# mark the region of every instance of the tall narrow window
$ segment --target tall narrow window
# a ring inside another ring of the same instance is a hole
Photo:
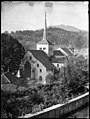
[[[39,64],[37,64],[37,67],[39,67]]]
[[[39,76],[39,80],[42,81],[42,76]]]
[[[46,48],[43,48],[44,51]]]
[[[31,55],[30,57],[30,61],[32,59]]]
[[[59,67],[59,64],[57,64],[57,67]]]
[[[42,72],[42,69],[40,69],[40,72]]]

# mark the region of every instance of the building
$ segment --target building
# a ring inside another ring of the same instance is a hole
[[[62,68],[60,67],[65,67],[67,63],[68,59],[66,58],[70,58],[69,59],[74,56],[72,52],[71,54],[71,52],[68,48],[62,47],[63,48],[60,47],[58,48],[57,49],[53,51],[53,56],[50,57],[51,63],[52,61],[52,65],[53,63],[55,67],[60,70]]]
[[[42,50],[31,50],[27,51],[27,52],[24,57],[24,61],[22,62],[21,69],[21,75],[24,79],[24,77],[28,80],[32,79],[32,78],[38,81],[43,84],[47,83],[46,82],[46,80],[45,80],[47,75],[49,74],[53,75],[54,73],[55,66],[49,61],[49,56]]]
[[[7,90],[8,89],[10,88],[10,90],[16,89],[18,87],[16,86],[21,87],[27,88],[28,87],[27,83],[24,79],[16,77],[15,75],[8,71],[4,73],[2,73],[1,78],[1,89],[3,90],[4,89],[5,91],[5,86]],[[7,87],[8,87],[8,88],[7,89]]]
[[[53,54],[53,44],[49,41],[47,39],[47,29],[46,16],[46,11],[45,14],[45,24],[43,33],[43,37],[41,41],[37,43],[37,49],[35,50],[43,50],[46,54],[50,56],[51,55]]]
[[[27,80],[35,79],[36,80],[41,83],[46,84],[46,78],[48,74],[50,74],[54,75],[54,71],[57,67],[58,70],[60,70],[62,66],[63,68],[65,65],[67,55],[68,56],[72,56],[73,54],[66,48],[58,48],[58,49],[53,51],[53,44],[49,41],[47,39],[47,30],[46,15],[46,11],[45,14],[45,23],[44,27],[43,36],[42,40],[37,43],[37,45],[36,50],[31,50],[27,51],[24,57],[23,61],[21,65],[20,71],[21,73],[21,77],[22,77]]]

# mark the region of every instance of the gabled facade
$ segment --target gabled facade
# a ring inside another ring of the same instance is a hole
[[[22,68],[21,68],[23,71],[25,77],[30,80],[32,78],[38,81],[43,84],[46,84],[46,80],[45,80],[47,75],[49,74],[49,73],[53,75],[55,66],[49,61],[49,58],[47,54],[42,50],[31,50],[27,51],[27,52],[24,57],[24,62],[22,64]],[[26,69],[26,64],[28,61],[28,65]]]

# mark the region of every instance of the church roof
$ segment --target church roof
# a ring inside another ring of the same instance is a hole
[[[55,50],[54,52],[53,50],[53,55],[60,56],[64,56],[64,54],[59,50]]]
[[[37,43],[39,44],[48,44],[48,41],[46,40],[42,40]]]
[[[69,49],[68,48],[60,48],[70,56],[74,55],[69,51]]]
[[[64,64],[66,60],[66,58],[64,57],[57,58],[53,56],[51,59],[51,62],[54,63],[63,63]]]
[[[51,70],[52,69],[56,67],[49,61],[49,58],[47,54],[42,50],[30,50],[30,51],[36,59],[40,61],[46,68],[47,70]]]
[[[37,43],[38,44],[45,44],[54,45],[48,40],[42,40]]]

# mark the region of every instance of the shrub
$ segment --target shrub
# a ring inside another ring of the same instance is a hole
[[[32,113],[35,113],[40,111],[44,108],[44,104],[40,103],[42,104],[37,105],[37,104],[32,107]]]

